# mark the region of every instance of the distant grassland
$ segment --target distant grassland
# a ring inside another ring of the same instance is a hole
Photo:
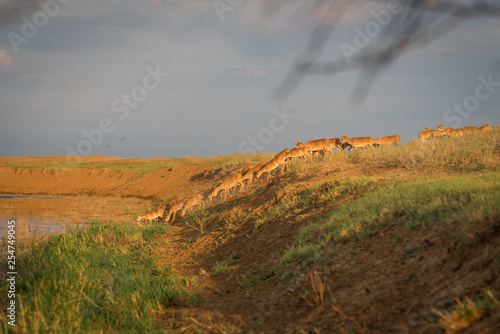
[[[17,161],[6,163],[1,163],[0,167],[24,168],[29,169],[66,169],[85,168],[108,169],[130,171],[150,172],[174,167],[193,166],[207,166],[207,169],[215,169],[230,165],[247,164],[256,164],[272,159],[272,154],[261,153],[252,155],[227,155],[211,157],[174,158],[134,159],[118,159],[89,161],[84,158],[80,161],[73,159],[66,160],[63,156],[44,164],[40,163],[39,159],[21,158]]]

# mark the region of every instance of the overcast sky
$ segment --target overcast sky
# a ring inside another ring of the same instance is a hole
[[[495,70],[500,53],[500,26],[498,19],[484,18],[468,21],[427,46],[405,53],[375,81],[364,103],[352,101],[351,94],[360,73],[354,71],[332,76],[307,76],[287,99],[273,99],[273,91],[285,77],[298,56],[308,44],[318,17],[322,17],[321,8],[309,15],[299,12],[306,1],[295,1],[269,15],[262,11],[263,0],[182,1],[178,0],[85,0],[60,0],[61,4],[52,0],[52,5],[44,9],[37,3],[13,6],[12,2],[0,1],[2,7],[0,31],[0,156],[61,155],[73,154],[133,158],[205,156],[254,152],[276,152],[286,147],[294,147],[293,135],[305,142],[312,139],[348,136],[379,136],[399,134],[405,142],[413,138],[426,126],[436,127],[435,121],[442,118],[447,126],[460,127],[485,123],[500,124],[500,75]],[[377,23],[372,13],[388,9],[387,4],[359,1],[341,18],[333,16],[330,20],[338,26],[329,37],[321,57],[323,61],[346,57],[345,45],[360,46],[358,32],[364,30],[368,22]],[[453,105],[467,104],[460,113]]]

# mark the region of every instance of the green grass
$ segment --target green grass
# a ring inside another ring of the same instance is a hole
[[[213,218],[209,213],[208,211],[203,208],[196,211],[189,211],[184,221],[186,226],[187,226],[196,230],[202,234],[204,234],[206,225],[208,221],[212,218]]]
[[[378,178],[366,176],[353,176],[340,179],[336,177],[314,182],[309,181],[297,182],[285,186],[279,191],[283,194],[278,201],[261,216],[255,219],[254,226],[258,228],[277,219],[285,219],[312,211],[318,206],[329,205],[333,202],[350,199],[350,198],[361,195],[367,192],[381,187],[384,183]],[[314,175],[315,171],[307,171]]]
[[[196,284],[196,277],[182,278],[170,273],[170,268],[159,268],[151,255],[153,247],[158,246],[155,238],[169,231],[170,227],[159,224],[153,224],[145,228],[123,225],[102,225],[94,223],[85,229],[76,229],[66,234],[52,237],[40,245],[34,244],[23,253],[17,256],[17,328],[30,333],[115,332],[139,333],[161,332],[159,324],[154,317],[154,313],[168,306],[188,305],[196,302],[196,292],[192,292],[192,286]],[[0,312],[3,332],[14,329],[7,322],[4,308]],[[0,291],[7,291],[6,283],[3,279],[0,286]]]
[[[422,226],[427,227],[436,224],[446,225],[452,223],[470,223],[498,213],[500,205],[500,172],[490,172],[481,174],[477,173],[435,177],[414,180],[403,183],[393,183],[385,186],[380,189],[369,192],[357,199],[333,208],[328,214],[323,216],[317,221],[302,228],[296,241],[284,254],[282,258],[283,263],[298,261],[306,266],[320,257],[321,251],[328,247],[333,247],[343,240],[360,238],[370,236],[373,230],[383,224],[400,224],[410,229]]]
[[[216,264],[213,268],[212,266],[211,272],[213,275],[217,275],[225,272],[231,270],[230,265],[230,263],[226,261],[222,261],[224,262],[216,262]]]
[[[244,288],[248,288],[254,286],[258,284],[262,281],[260,278],[253,280],[249,279],[246,274],[245,276],[244,274],[237,278],[236,279],[237,281],[240,286]]]

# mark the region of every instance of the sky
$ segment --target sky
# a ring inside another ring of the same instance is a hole
[[[378,75],[363,102],[352,98],[352,93],[360,79],[360,71],[344,71],[335,75],[307,75],[290,95],[278,99],[274,93],[309,43],[319,20],[326,18],[336,28],[327,38],[318,60],[351,59],[353,50],[367,50],[388,36],[376,29],[385,20],[398,20],[403,13],[390,11],[388,3],[356,0],[344,14],[327,13],[320,6],[309,11],[311,0],[292,1],[236,0],[85,0],[47,0],[43,6],[35,1],[0,1],[0,156],[110,156],[128,158],[169,158],[266,152],[271,153],[294,147],[294,136],[304,142],[314,139],[347,136],[381,136],[399,134],[403,142],[416,138],[427,125],[436,128],[435,121],[443,119],[445,126],[460,127],[488,123],[500,125],[500,76],[499,72],[500,26],[498,19],[483,17],[465,22],[432,42],[404,53]],[[378,22],[373,13],[390,13]],[[272,12],[262,10],[271,4]]]

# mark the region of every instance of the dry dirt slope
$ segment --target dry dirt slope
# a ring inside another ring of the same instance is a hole
[[[166,199],[205,190],[214,185],[217,180],[245,164],[256,164],[269,158],[265,153],[252,156],[224,156],[204,158],[185,158],[173,159],[169,158],[147,159],[128,159],[105,157],[81,157],[78,161],[64,157],[0,157],[0,193],[68,195],[82,195],[80,194]]]

